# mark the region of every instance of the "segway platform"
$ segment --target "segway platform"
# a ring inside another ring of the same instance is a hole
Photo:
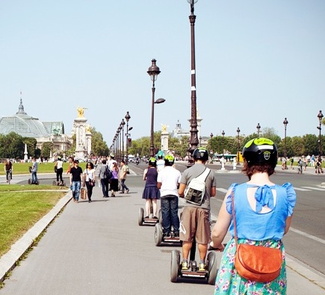
[[[197,279],[212,285],[214,285],[218,270],[217,265],[217,256],[216,252],[212,251],[208,253],[206,261],[207,265],[205,271],[200,271],[195,260],[189,262],[189,269],[185,270],[181,270],[180,251],[178,250],[173,250],[171,254],[171,282],[176,282],[182,279],[186,280],[187,279]]]
[[[163,229],[161,223],[156,223],[155,226],[154,238],[155,244],[156,246],[165,245],[174,245],[176,244],[180,246],[181,244],[181,242],[179,236],[175,236],[174,232],[171,232],[170,236],[164,236],[163,233]]]
[[[157,218],[151,218],[153,217],[145,218],[144,215],[144,209],[142,208],[140,208],[138,214],[138,225],[140,226],[144,225],[155,226],[159,221],[159,219]]]

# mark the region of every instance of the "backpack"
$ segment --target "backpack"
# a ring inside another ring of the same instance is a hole
[[[185,197],[187,203],[189,203],[200,206],[203,202],[204,197],[205,193],[205,183],[208,176],[211,170],[207,167],[200,175],[195,178],[192,179],[188,185],[185,191],[184,197]]]
[[[104,173],[104,178],[108,180],[112,178],[112,173],[110,169],[109,169],[107,165],[106,165]]]

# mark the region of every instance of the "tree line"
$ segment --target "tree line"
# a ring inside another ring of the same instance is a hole
[[[44,143],[41,149],[37,148],[37,140],[34,138],[23,137],[13,131],[6,135],[0,134],[0,158],[23,159],[25,144],[27,145],[27,151],[29,157],[33,156],[38,157],[49,158],[51,152],[63,157],[63,151],[57,151],[53,150],[53,142],[48,142]],[[274,141],[278,148],[278,153],[280,157],[284,156],[291,157],[296,156],[319,155],[319,137],[313,134],[307,134],[303,136],[298,136],[282,138],[275,133],[273,129],[265,127],[259,136],[269,138]],[[246,142],[253,138],[258,137],[258,134],[254,133],[247,136],[215,136],[207,140],[206,149],[211,153],[223,154],[224,153],[235,154],[243,149]],[[128,154],[143,156],[147,157],[150,153],[150,136],[132,140],[132,142],[128,148]],[[92,154],[100,156],[104,156],[109,155],[110,151],[101,133],[96,131],[95,128],[91,128],[92,138]],[[176,155],[180,157],[184,157],[188,154],[189,141],[189,137],[185,136],[178,138],[170,136],[168,144],[171,151]],[[161,131],[154,133],[154,144],[157,153],[161,144]],[[68,151],[64,151],[67,156],[74,154],[75,148],[75,136],[72,137],[72,145]],[[321,135],[321,143],[325,143],[325,137]]]
[[[296,156],[319,155],[319,137],[313,134],[307,134],[303,136],[298,136],[282,138],[276,134],[272,128],[265,128],[259,135],[259,137],[266,137],[272,140],[276,145],[278,149],[278,153],[279,157],[287,156],[288,158]],[[235,154],[243,149],[244,145],[251,139],[258,137],[258,133],[254,133],[247,136],[214,136],[208,139],[207,142],[206,147],[209,153],[218,154]],[[189,136],[185,136],[179,139],[171,137],[169,137],[168,148],[180,157],[184,157],[187,155],[189,144]],[[150,137],[144,137],[132,141],[132,145],[128,148],[129,154],[143,156],[148,156],[150,149]],[[154,144],[157,153],[161,144],[161,132],[154,132]],[[325,144],[325,137],[321,135],[321,142]]]

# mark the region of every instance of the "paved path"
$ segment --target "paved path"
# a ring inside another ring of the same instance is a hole
[[[0,289],[0,295],[81,295],[122,294],[142,295],[161,294],[213,294],[213,286],[205,284],[171,283],[169,274],[170,260],[170,252],[174,247],[155,247],[153,239],[153,227],[138,226],[137,221],[139,208],[143,207],[144,203],[141,197],[143,182],[137,176],[130,176],[127,183],[130,188],[130,194],[119,195],[115,198],[103,199],[99,190],[96,186],[92,203],[84,202],[77,203],[69,202],[70,194],[51,212],[52,216],[35,227],[28,234],[28,241],[36,235],[53,219],[61,207],[66,206],[48,228],[39,243],[13,271],[10,277],[5,282],[4,288]],[[311,271],[307,277],[308,269],[299,263],[288,258],[288,267],[289,295],[310,294],[316,295],[325,293],[325,289],[316,284],[325,286],[324,277]],[[3,256],[0,260],[0,269],[4,265]],[[17,247],[14,251],[22,250],[25,246]]]

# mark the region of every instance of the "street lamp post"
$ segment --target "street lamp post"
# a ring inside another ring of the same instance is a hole
[[[194,5],[199,0],[187,0],[190,5],[190,7],[191,13],[189,17],[191,32],[191,108],[190,141],[190,147],[189,151],[191,155],[193,151],[197,148],[198,142],[197,115],[196,92],[196,75],[195,52],[195,23],[196,17],[194,14]]]
[[[321,110],[320,110],[317,116],[319,120],[319,126],[316,128],[319,129],[319,141],[318,139],[319,147],[319,155],[321,158],[322,154],[322,147],[321,136],[321,132],[322,126],[321,128],[322,123],[323,115]]]
[[[210,136],[210,144],[211,148],[210,152],[211,158],[211,163],[213,163],[213,155],[212,142],[213,134],[211,131]]]
[[[289,122],[288,121],[286,117],[283,122],[284,126],[284,156],[285,160],[284,169],[287,169],[287,153],[286,138],[287,126]]]
[[[261,127],[259,122],[256,127],[257,128],[258,138],[260,137],[260,131]]]
[[[222,142],[222,161],[221,166],[222,164],[221,170],[225,170],[225,169],[224,165],[225,166],[224,151],[225,144],[224,143],[224,137],[225,133],[223,129],[222,134],[223,137]]]
[[[152,65],[149,67],[147,72],[151,78],[152,82],[152,97],[151,116],[151,123],[150,142],[150,157],[153,157],[154,155],[154,104],[160,102],[155,102],[155,80],[156,82],[158,76],[160,73],[161,72],[159,68],[156,64],[156,60],[154,59],[152,59]]]
[[[240,136],[239,138],[240,134],[240,128],[238,127],[236,131],[237,131],[237,163],[239,163],[239,159],[240,147]]]
[[[123,117],[121,123],[122,137],[121,135],[122,143],[122,160],[126,161],[125,160],[124,149],[124,128],[125,122]]]
[[[129,112],[128,110],[125,116],[126,124],[126,135],[125,133],[126,137],[126,158],[125,160],[127,165],[128,163],[128,153],[129,137],[129,130],[128,123],[131,117],[129,113]]]

